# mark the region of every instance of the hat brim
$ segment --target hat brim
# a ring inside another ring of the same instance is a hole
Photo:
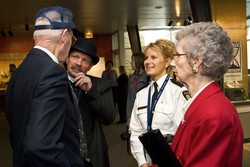
[[[91,56],[92,62],[95,66],[99,61],[99,57],[97,55],[90,53],[84,49],[81,48],[76,46],[72,46],[70,50],[70,52],[74,51],[78,51],[87,55],[88,55],[90,58]]]

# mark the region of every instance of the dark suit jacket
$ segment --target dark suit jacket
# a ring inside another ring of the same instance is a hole
[[[22,63],[14,73],[11,78],[8,87],[6,99],[6,114],[10,129],[10,142],[13,149],[13,167],[67,167],[71,165],[65,153],[66,148],[65,145],[75,143],[70,141],[66,144],[67,139],[66,130],[70,133],[76,130],[69,130],[71,128],[64,124],[71,121],[70,127],[76,128],[73,122],[77,123],[76,117],[71,116],[70,119],[65,121],[66,111],[66,106],[68,102],[68,85],[67,74],[64,68],[63,68],[52,60],[46,53],[34,47],[29,53]],[[79,138],[75,138],[74,134],[69,140],[79,140]],[[67,112],[67,119],[70,114]],[[65,129],[66,126],[69,129]]]
[[[109,84],[105,81],[99,78],[89,76],[91,79],[93,85],[91,89],[88,93],[82,93],[79,99],[79,104],[82,116],[83,124],[84,131],[87,137],[87,141],[88,151],[90,158],[91,162],[94,167],[104,167],[104,162],[107,158],[104,153],[108,151],[108,145],[106,141],[103,129],[102,124],[106,125],[110,124],[114,121],[115,115],[115,110],[113,102],[112,89]]]

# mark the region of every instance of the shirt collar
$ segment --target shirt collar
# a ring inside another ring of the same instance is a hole
[[[55,58],[55,54],[54,56],[50,51],[43,47],[35,45],[37,46],[33,47],[39,49],[43,51],[49,55],[49,58],[50,56],[52,60],[58,64],[59,64],[59,63],[56,57]]]
[[[215,81],[212,81],[210,82],[205,85],[197,92],[196,93],[192,98],[195,99],[205,88],[213,82]]]
[[[168,75],[166,74],[164,75],[159,79],[156,81],[155,81],[157,84],[159,89],[161,87],[165,80]],[[154,83],[153,81],[152,84]]]
[[[68,80],[70,80],[73,84],[74,82],[74,78],[72,77],[68,74]]]

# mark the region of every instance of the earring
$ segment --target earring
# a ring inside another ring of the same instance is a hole
[[[196,74],[198,73],[198,69],[197,69],[193,67],[192,66],[192,71],[195,75]]]

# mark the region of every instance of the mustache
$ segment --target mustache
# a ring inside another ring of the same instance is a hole
[[[72,68],[79,71],[80,72],[82,72],[82,70],[81,66],[76,65]]]

